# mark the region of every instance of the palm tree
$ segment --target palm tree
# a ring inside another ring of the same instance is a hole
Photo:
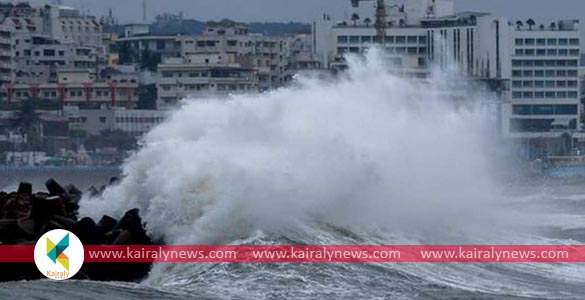
[[[556,31],[557,25],[555,22],[552,22],[549,27],[550,27],[550,29],[554,31],[555,29]]]
[[[539,27],[539,28],[541,31],[545,30],[545,25],[543,24],[542,23]]]
[[[519,31],[523,25],[524,25],[522,21],[518,20],[516,23],[516,26]]]
[[[400,19],[399,22],[400,27],[404,27],[406,25],[406,21],[404,19]]]
[[[351,17],[352,22],[353,20],[354,26],[355,27],[357,26],[357,22],[360,18],[358,14],[357,13],[353,13]]]
[[[532,27],[536,24],[534,20],[530,18],[530,19],[527,20],[527,25],[529,26],[529,30],[532,30]]]
[[[371,22],[371,19],[370,18],[366,18],[365,20],[364,18],[364,23],[365,23],[368,28]]]
[[[27,144],[30,146],[37,146],[37,144],[40,140],[41,124],[39,115],[37,112],[36,102],[32,99],[28,99],[24,101],[16,112],[11,124],[12,128],[17,130],[21,135],[26,135],[27,139]]]

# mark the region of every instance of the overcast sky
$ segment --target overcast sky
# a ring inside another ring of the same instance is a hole
[[[157,14],[165,12],[177,12],[182,11],[186,17],[201,20],[214,20],[224,18],[229,18],[240,21],[293,21],[310,22],[327,13],[338,19],[350,15],[353,11],[350,4],[350,0],[147,0],[147,16],[150,21]],[[543,23],[548,24],[552,21],[561,18],[571,18],[580,19],[585,17],[585,0],[455,0],[457,11],[463,11],[470,10],[488,12],[499,15],[507,16],[514,20],[519,18],[525,20],[530,17],[534,18],[538,24]],[[107,14],[109,8],[113,9],[114,15],[122,22],[138,22],[142,20],[143,0],[62,0],[62,4],[76,7],[95,15]],[[31,0],[32,4],[44,4],[55,0]],[[362,15],[373,13],[373,9],[365,9],[360,11]],[[406,0],[387,0],[387,3],[402,3]],[[582,21],[583,30],[585,34],[585,21]],[[371,8],[373,2],[368,4],[367,8]]]

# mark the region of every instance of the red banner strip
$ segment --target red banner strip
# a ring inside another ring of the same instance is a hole
[[[186,245],[142,246],[138,245],[126,246],[92,246],[86,245],[84,262],[90,263],[118,263],[173,262],[177,263],[190,262],[225,262],[296,263],[309,262],[313,263],[332,262],[394,262],[409,263],[420,262],[441,263],[450,262],[473,263],[537,262],[548,263],[585,263],[585,245]],[[34,246],[16,246],[0,245],[0,263],[15,263],[34,262]]]

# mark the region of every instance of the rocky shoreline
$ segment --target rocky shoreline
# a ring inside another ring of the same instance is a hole
[[[97,222],[90,218],[78,218],[79,203],[82,198],[83,192],[73,185],[63,186],[53,179],[49,179],[45,184],[47,192],[38,192],[34,193],[32,184],[25,182],[21,182],[16,192],[0,192],[0,245],[34,245],[42,235],[52,230],[59,229],[67,230],[77,235],[84,245],[151,245],[152,241],[147,234],[138,209],[129,210],[120,220],[105,215]],[[139,281],[147,275],[151,267],[151,263],[85,263],[81,270],[73,279],[81,279],[105,281]],[[0,263],[0,281],[32,280],[44,278],[33,263]],[[92,187],[87,192],[93,195],[99,194],[105,187],[98,189]],[[113,178],[109,184],[115,184],[117,179]]]

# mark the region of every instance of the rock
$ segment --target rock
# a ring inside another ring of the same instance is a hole
[[[13,219],[1,219],[0,222],[0,244],[3,243],[7,244],[12,243],[14,243],[22,234],[21,230],[19,228],[17,220]]]
[[[120,182],[120,178],[113,176],[115,177],[110,178],[110,184],[108,185],[114,185],[119,183]]]
[[[99,196],[99,192],[96,188],[95,186],[91,186],[87,191],[87,193],[91,196],[89,197],[94,197]]]
[[[121,230],[117,235],[117,236],[113,242],[112,241],[112,245],[131,245],[133,240],[133,237],[131,232],[126,230]]]
[[[32,184],[27,182],[21,182],[19,185],[17,192],[18,194],[31,195],[32,193]]]
[[[46,187],[50,194],[50,195],[55,196],[59,196],[65,193],[66,193],[66,191],[55,179],[51,178],[45,184]]]
[[[27,218],[20,218],[22,219],[18,219],[17,224],[19,229],[29,237],[36,237],[39,229],[39,226],[33,219]]]
[[[105,233],[112,232],[118,223],[118,221],[110,216],[104,215],[99,222],[98,221],[97,227],[101,228],[104,232]]]
[[[71,184],[70,184],[66,186],[66,189],[69,194],[76,195],[81,195],[83,194],[81,190],[78,189],[75,185]]]
[[[43,223],[47,221],[53,217],[57,215],[64,216],[65,212],[65,208],[62,200],[59,196],[55,196],[45,197],[47,196],[37,194],[33,196],[32,201],[31,218],[39,223]]]

